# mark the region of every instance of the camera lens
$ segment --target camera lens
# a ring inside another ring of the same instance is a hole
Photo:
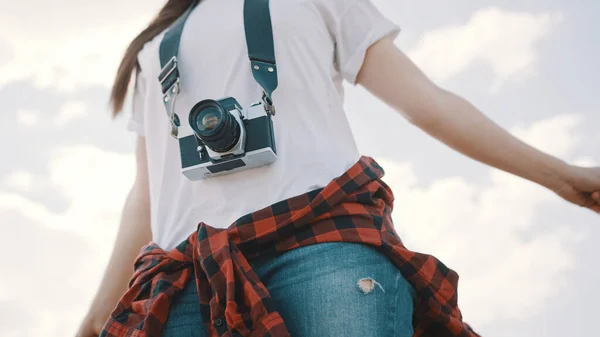
[[[192,128],[200,139],[211,149],[216,152],[225,152],[231,150],[237,143],[240,137],[241,132],[239,124],[232,114],[227,111],[217,102],[213,100],[204,100],[195,105],[192,109],[189,116],[189,121]]]
[[[217,109],[209,107],[200,114],[199,114],[197,119],[196,124],[200,132],[206,133],[216,129],[219,125],[222,119],[220,113]]]

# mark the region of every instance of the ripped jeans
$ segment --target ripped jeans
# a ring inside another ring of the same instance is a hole
[[[301,247],[283,253],[275,257],[260,257],[249,261],[251,265],[271,294],[275,306],[282,317],[292,337],[373,337],[378,336],[411,337],[413,333],[412,321],[415,296],[414,288],[403,278],[396,266],[384,254],[365,244],[344,242],[326,242]],[[172,304],[162,337],[206,337],[206,332],[201,317],[194,278],[192,279]]]

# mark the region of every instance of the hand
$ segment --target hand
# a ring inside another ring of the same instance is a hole
[[[555,192],[564,199],[578,206],[588,208],[599,214],[600,212],[600,167],[596,167],[592,168],[569,165],[567,169],[567,173],[563,182]]]

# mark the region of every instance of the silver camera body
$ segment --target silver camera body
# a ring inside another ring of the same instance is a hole
[[[244,110],[232,96],[217,100],[206,99],[200,102],[192,108],[188,119],[189,123],[184,123],[180,128],[179,143],[182,167],[182,172],[189,180],[198,180],[237,172],[273,163],[277,158],[272,117],[266,108],[264,102],[257,102]]]

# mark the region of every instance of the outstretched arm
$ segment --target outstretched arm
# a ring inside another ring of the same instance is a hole
[[[363,86],[374,95],[404,115],[410,122],[457,151],[473,159],[537,183],[555,192],[565,199],[575,204],[600,212],[600,168],[584,168],[570,165],[559,159],[538,150],[521,141],[490,120],[468,101],[435,85],[423,73],[409,58],[396,47],[390,38],[384,38],[371,46],[367,52],[362,68],[357,77],[357,83]]]

